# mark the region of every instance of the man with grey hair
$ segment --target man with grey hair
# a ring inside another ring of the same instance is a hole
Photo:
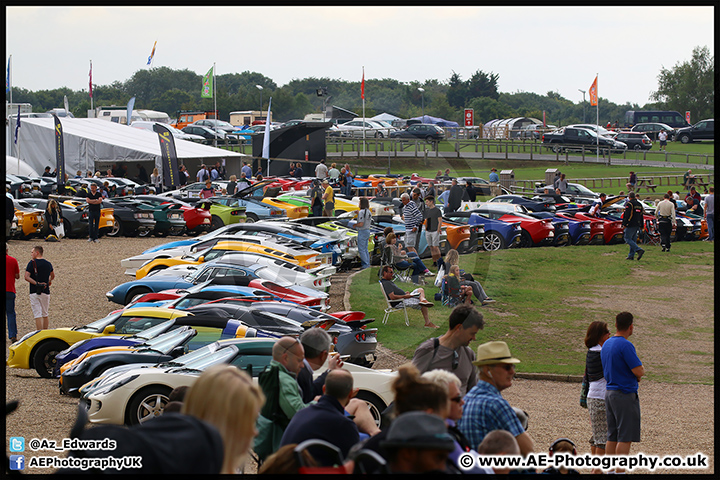
[[[353,388],[353,378],[351,373],[342,369],[336,369],[328,373],[323,388],[324,393],[317,402],[308,406],[296,414],[288,425],[282,437],[281,445],[299,444],[306,440],[315,439],[323,440],[337,447],[341,452],[344,459],[352,447],[359,442],[359,432],[357,426],[345,413],[345,408],[353,397],[357,394],[358,390]],[[309,449],[314,459],[323,466],[332,466],[334,461],[332,457],[328,458],[327,451]]]

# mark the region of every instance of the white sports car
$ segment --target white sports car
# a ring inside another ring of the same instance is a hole
[[[252,375],[256,383],[258,374],[271,362],[274,339],[249,338],[221,340],[180,357],[166,364],[131,368],[123,366],[107,370],[106,375],[83,386],[80,390],[84,404],[87,408],[90,422],[112,424],[138,424],[162,414],[170,392],[180,386],[191,386],[203,370],[212,365],[226,363],[234,365]],[[359,388],[358,398],[366,401],[377,422],[381,421],[380,413],[393,401],[391,385],[397,375],[393,372],[373,370],[346,362],[344,368],[352,373],[355,388]]]

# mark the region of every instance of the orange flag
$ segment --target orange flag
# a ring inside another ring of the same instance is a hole
[[[591,106],[597,106],[598,104],[598,88],[597,84],[598,80],[597,75],[589,90],[590,102]]]

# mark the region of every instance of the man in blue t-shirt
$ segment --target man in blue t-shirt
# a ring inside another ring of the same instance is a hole
[[[604,343],[601,351],[601,355],[604,377],[607,383],[605,401],[606,407],[608,439],[606,445],[606,455],[629,455],[632,442],[640,442],[640,407],[638,393],[638,382],[645,373],[644,368],[636,353],[635,348],[628,338],[633,334],[633,315],[628,312],[621,312],[616,317],[616,334]]]

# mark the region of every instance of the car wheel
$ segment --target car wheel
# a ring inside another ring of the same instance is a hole
[[[118,219],[114,219],[114,222],[113,227],[107,234],[108,237],[117,237],[121,235],[122,233],[122,225],[119,221]]]
[[[145,229],[147,230],[141,230],[143,231],[138,230],[138,236],[141,237],[148,237],[151,233],[152,231],[149,229]]]
[[[257,215],[253,213],[250,213],[246,212],[246,218],[245,223],[254,223],[258,221],[259,219]]]
[[[215,215],[213,215],[211,219],[211,230],[215,230],[224,226],[225,224],[223,220],[219,217]]]
[[[522,230],[521,235],[520,245],[518,245],[522,248],[527,248],[532,247],[534,243],[533,242],[531,235],[526,230]]]
[[[554,144],[552,147],[552,151],[555,153],[562,153],[563,149],[561,145],[557,144]]]
[[[125,417],[127,425],[136,425],[148,421],[161,415],[169,400],[168,399],[171,389],[167,387],[158,385],[143,388],[133,396],[128,404]]]
[[[642,150],[642,146],[639,144],[637,144],[633,147],[635,151],[640,151]]]
[[[146,287],[135,287],[130,290],[126,296],[125,306],[126,305],[131,302],[136,298],[145,294],[153,292],[152,290]]]
[[[365,401],[368,405],[371,414],[377,426],[380,428],[382,427],[382,415],[383,411],[388,407],[383,400],[372,392],[365,391],[361,391],[357,394],[356,398]]]
[[[493,231],[489,231],[491,232],[486,232],[483,241],[483,246],[486,251],[496,251],[505,248],[505,241],[502,236],[497,233]]]
[[[687,144],[691,142],[691,139],[689,135],[687,134],[682,134],[679,138],[680,142],[684,144]]]
[[[427,136],[425,139],[427,143],[433,143],[434,140],[432,136]]]
[[[49,340],[40,344],[35,350],[33,357],[33,366],[39,375],[43,378],[52,378],[54,369],[56,364],[56,355],[61,351],[68,348],[68,344],[59,340]]]

